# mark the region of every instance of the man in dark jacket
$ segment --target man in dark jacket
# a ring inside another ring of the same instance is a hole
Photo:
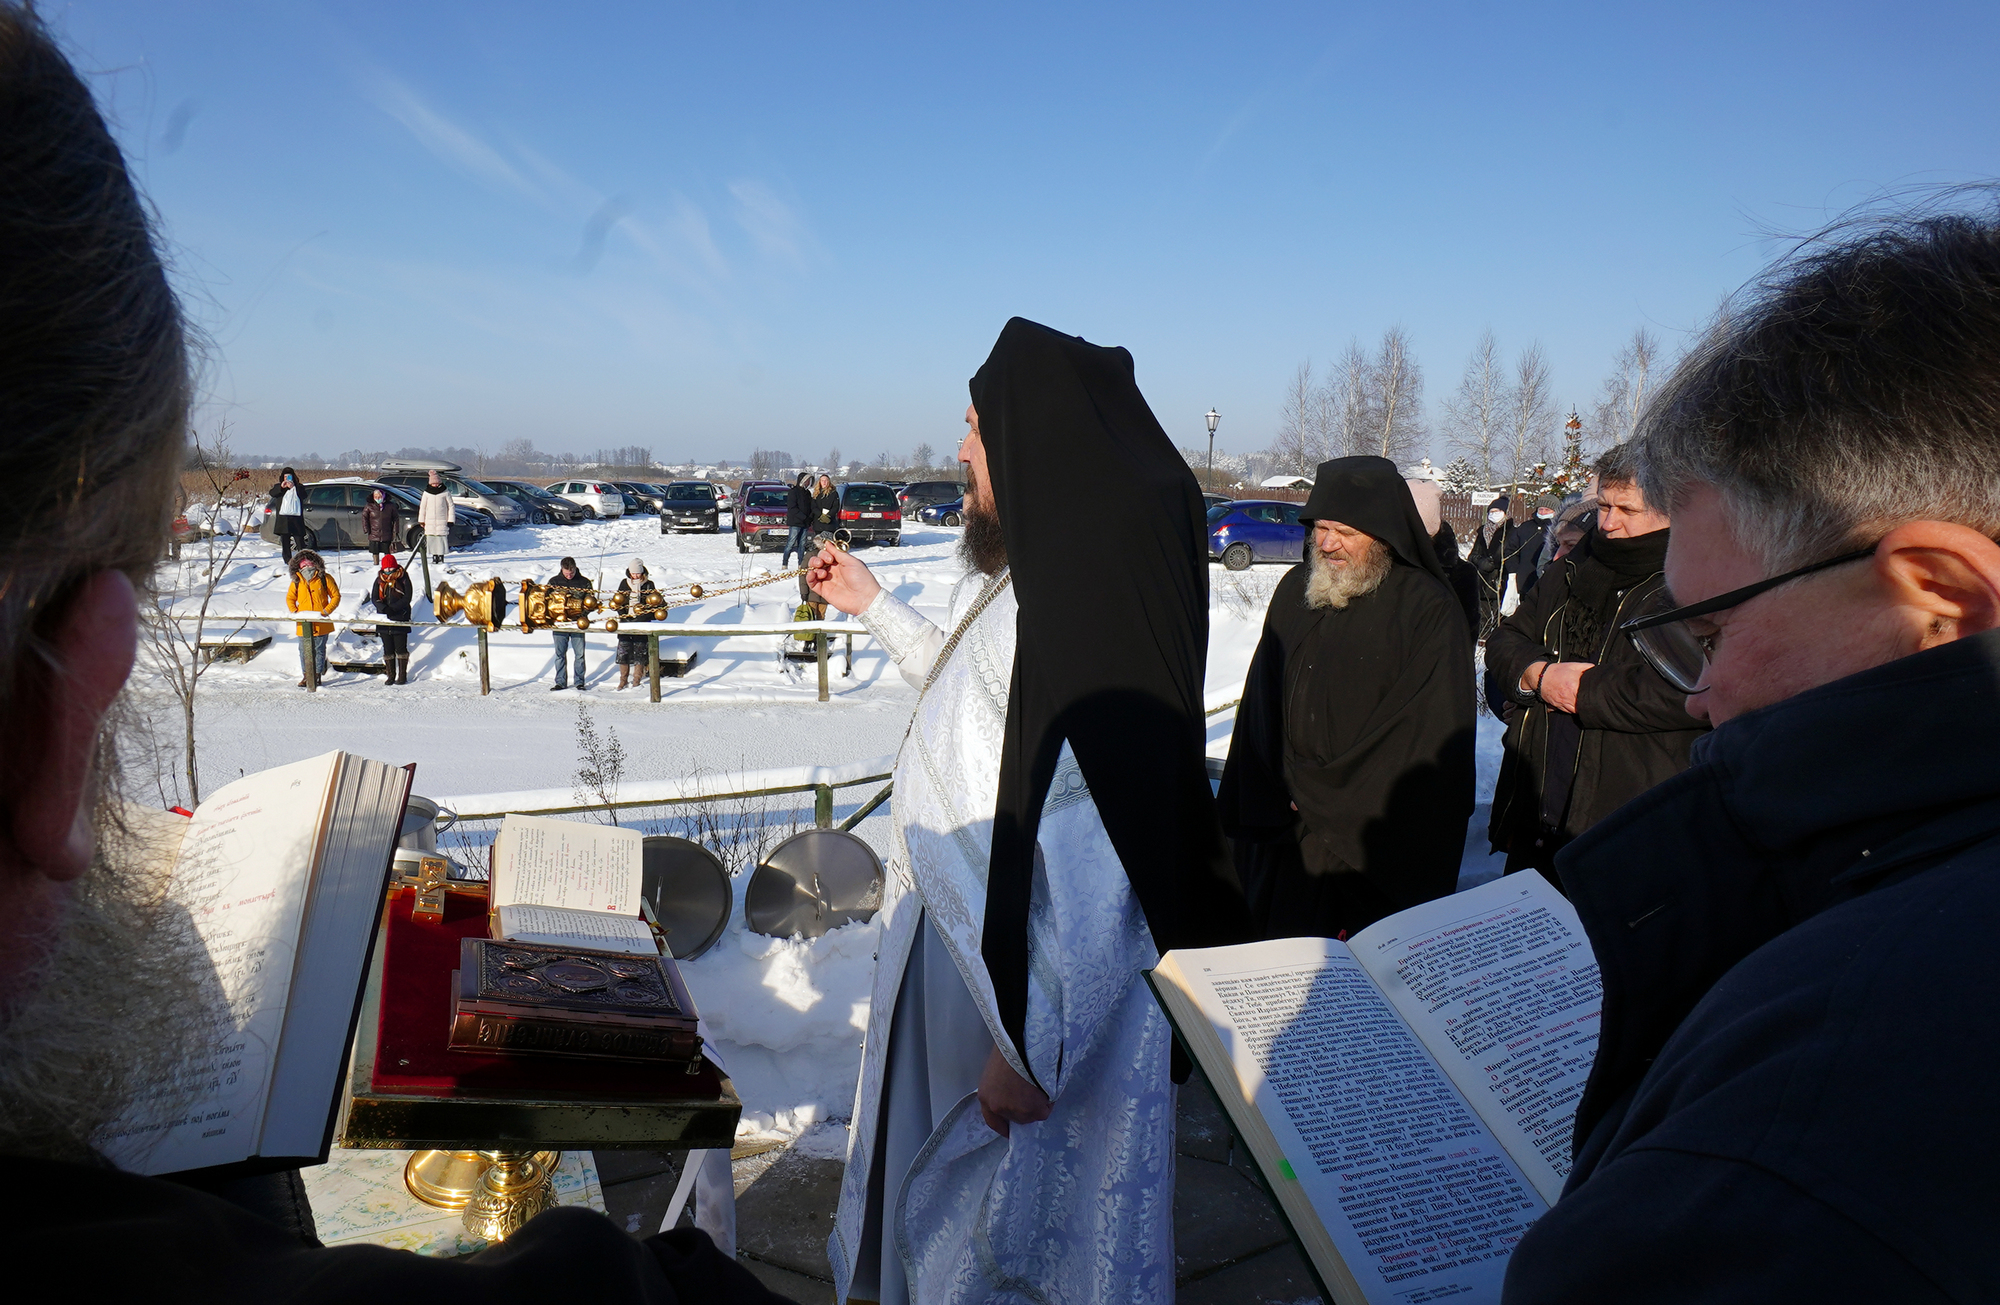
[[[462,1259],[434,1259],[375,1246],[318,1247],[310,1223],[285,1227],[216,1194],[114,1168],[95,1147],[133,1098],[185,1073],[187,1051],[213,1048],[213,1025],[203,1026],[216,963],[186,925],[186,906],[160,897],[152,853],[134,840],[144,801],[124,802],[116,763],[134,741],[117,737],[115,709],[136,660],[138,598],[159,560],[186,439],[192,390],[182,316],[152,243],[145,206],[84,84],[28,9],[0,2],[0,407],[0,468],[17,493],[16,518],[0,546],[0,706],[12,745],[0,755],[0,1249],[16,1281],[62,1282],[70,1297],[167,1305],[281,1301],[311,1305],[411,1302],[771,1305],[776,1299],[693,1229],[638,1240],[588,1209],[545,1212],[501,1245]]]
[[[1919,215],[1824,240],[1697,346],[1648,410],[1641,433],[1645,494],[1674,512],[1667,578],[1679,608],[1646,616],[1634,636],[1716,730],[1695,745],[1693,767],[1623,808],[1562,852],[1558,867],[1592,943],[1605,983],[1600,1049],[1575,1124],[1575,1165],[1564,1194],[1512,1256],[1504,1299],[1511,1305],[1571,1302],[1967,1301],[2000,1299],[2000,1205],[1991,1176],[2000,1168],[2000,1010],[1989,998],[2000,916],[2000,554],[2000,433],[2000,221]]]
[[[790,556],[796,552],[803,564],[813,513],[813,496],[808,475],[802,473],[797,481],[787,487],[786,506],[787,541],[781,557],[781,567],[789,565]]]
[[[1605,503],[1600,527],[1533,586],[1512,616],[1502,620],[1486,643],[1487,682],[1521,710],[1510,712],[1489,830],[1493,850],[1505,853],[1508,873],[1531,867],[1552,873],[1556,851],[1624,803],[1687,766],[1690,745],[1707,727],[1683,706],[1683,694],[1646,663],[1618,626],[1661,588],[1670,533],[1666,514],[1650,508],[1636,482],[1635,451],[1629,443],[1610,450],[1596,465]]]
[[[552,631],[555,648],[555,666],[556,682],[549,691],[562,691],[569,687],[570,662],[573,662],[577,691],[587,690],[584,634],[582,630],[556,628]],[[546,586],[587,591],[593,588],[589,580],[582,576],[574,557],[565,556],[560,560],[558,573],[547,580]]]

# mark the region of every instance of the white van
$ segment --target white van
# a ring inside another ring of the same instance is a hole
[[[608,482],[585,479],[573,479],[553,483],[547,487],[549,492],[585,507],[591,516],[599,518],[616,518],[624,515],[625,503],[623,493],[614,485]]]

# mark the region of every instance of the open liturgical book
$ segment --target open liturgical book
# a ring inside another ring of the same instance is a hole
[[[663,950],[649,924],[640,918],[643,871],[643,840],[638,831],[577,821],[508,814],[492,846],[489,881],[490,936],[500,940],[655,955]]]
[[[1302,1244],[1321,1282],[1340,1305],[1399,1305],[1422,1301],[1498,1301],[1507,1260],[1527,1229],[1559,1195],[1569,1168],[1573,1117],[1596,1052],[1601,1002],[1601,979],[1587,939],[1569,902],[1531,870],[1389,916],[1345,942],[1313,937],[1169,952],[1148,978],[1185,1046],[1201,1066]]]
[[[211,795],[190,817],[128,808],[127,822],[167,881],[168,904],[186,911],[208,953],[219,998],[217,1024],[179,1076],[156,1083],[99,1144],[103,1154],[127,1171],[156,1174],[201,1170],[248,1173],[323,1163],[328,1153],[345,1064],[361,1002],[361,990],[412,778],[410,771],[337,751],[236,780]]]

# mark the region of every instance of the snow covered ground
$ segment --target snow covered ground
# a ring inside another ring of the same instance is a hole
[[[662,702],[653,704],[643,687],[614,692],[613,636],[594,629],[587,637],[590,692],[551,693],[555,654],[549,633],[490,635],[492,694],[479,695],[476,638],[470,627],[412,631],[410,685],[390,688],[379,677],[335,673],[315,695],[300,690],[297,642],[285,611],[286,573],[276,548],[251,536],[224,570],[209,610],[266,618],[253,629],[275,636],[271,647],[247,664],[216,663],[200,682],[197,727],[203,787],[338,748],[417,769],[417,792],[439,797],[572,788],[578,765],[578,713],[622,745],[628,785],[703,774],[720,786],[732,773],[786,766],[840,765],[895,753],[916,695],[858,624],[849,677],[836,639],[828,703],[818,703],[815,666],[782,660],[778,635],[668,639],[662,656],[693,650],[699,659],[687,678],[662,680]],[[745,1102],[744,1135],[794,1139],[838,1153],[851,1100],[867,1013],[876,931],[873,923],[849,926],[817,940],[774,940],[743,929],[740,907],[748,866],[734,865],[738,910],[713,950],[687,966],[687,980]],[[656,517],[499,531],[433,573],[457,589],[497,575],[517,594],[520,579],[548,580],[565,554],[609,589],[636,554],[661,585],[729,583],[779,569],[776,553],[738,555],[732,534],[660,536]],[[1281,566],[1231,574],[1215,566],[1206,698],[1213,707],[1237,698]],[[887,588],[942,624],[956,582],[958,530],[906,529],[902,546],[860,552]],[[707,625],[788,621],[800,598],[794,581],[673,608],[670,621]],[[366,552],[324,555],[343,596],[337,616],[357,616],[375,570]],[[137,695],[163,741],[178,737],[177,704],[141,664]],[[1497,722],[1480,718],[1480,801],[1489,800],[1500,754]],[[196,544],[160,573],[162,588],[187,590],[200,579],[205,545]],[[1497,874],[1497,858],[1484,857],[1484,806],[1473,820],[1463,884]],[[379,645],[344,631],[331,640],[330,660],[379,661]],[[1210,717],[1209,752],[1226,754],[1233,711]],[[886,805],[855,830],[880,851],[886,847]],[[773,816],[810,825],[810,800],[776,800]],[[837,812],[845,816],[870,794],[868,787],[841,789]],[[430,620],[432,608],[419,596],[412,616]]]

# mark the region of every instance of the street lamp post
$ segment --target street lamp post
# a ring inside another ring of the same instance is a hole
[[[1220,420],[1219,413],[1212,408],[1205,414],[1209,440],[1207,467],[1207,482],[1204,488],[1211,493],[1214,489],[1213,478],[1213,447],[1215,434]]]

